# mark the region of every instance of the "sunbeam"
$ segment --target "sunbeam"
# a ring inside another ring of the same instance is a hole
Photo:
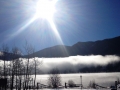
[[[51,26],[53,31],[58,38],[61,44],[63,44],[62,40],[60,36],[54,23],[53,20],[49,20],[51,19],[48,20]]]
[[[35,12],[36,10],[34,18],[35,17],[37,19],[42,18],[43,21],[44,19],[47,20],[51,27],[53,32],[57,39],[58,39],[59,43],[63,45],[64,44],[58,31],[53,20],[55,12],[57,11],[55,6],[58,0],[39,0],[36,4]],[[64,48],[66,52],[65,52],[68,56],[68,53],[65,47]]]
[[[9,36],[11,37],[7,39],[12,39],[13,38],[25,30],[30,24],[34,22],[36,18],[34,17],[32,18],[19,26],[19,27],[14,28],[18,30]]]
[[[61,36],[60,36],[58,31],[52,19],[48,19],[49,22],[51,26],[53,31],[58,39],[62,45],[64,44],[61,38]],[[65,52],[68,56],[68,53],[65,47],[64,48]]]
[[[15,15],[19,18],[20,23],[11,29],[11,31],[9,35],[7,35],[11,38],[8,38],[8,40],[13,39],[18,36],[23,32],[24,32],[28,31],[26,32],[32,35],[33,33],[35,35],[36,35],[34,38],[33,36],[33,41],[35,41],[37,36],[38,38],[39,37],[40,40],[42,36],[46,37],[46,39],[47,40],[49,40],[48,38],[50,37],[52,41],[51,43],[53,43],[55,39],[55,43],[59,44],[64,45],[64,43],[61,37],[61,33],[60,35],[59,32],[56,26],[56,24],[54,20],[59,19],[55,16],[58,15],[59,15],[59,11],[57,7],[58,1],[59,0],[36,0],[34,1],[29,1],[31,2],[25,1],[16,1],[17,4],[19,4],[15,6],[20,9],[21,9],[22,12],[19,12],[19,15]],[[50,33],[49,34],[49,36],[44,35],[43,31],[44,32]],[[67,50],[68,49],[64,48],[66,52],[64,53],[68,54]],[[46,42],[45,39],[43,38],[42,42]],[[22,7],[17,7],[20,5],[22,5]],[[24,37],[27,38],[28,34]],[[18,13],[16,9],[15,13]],[[12,2],[11,5],[13,5]],[[50,24],[47,24],[48,22]],[[14,18],[13,20],[15,20]],[[22,20],[20,21],[20,19]],[[23,20],[24,20],[23,22],[22,19]],[[32,31],[32,34],[31,34],[31,33]],[[22,24],[21,22],[22,21]],[[46,22],[47,20],[47,23]]]

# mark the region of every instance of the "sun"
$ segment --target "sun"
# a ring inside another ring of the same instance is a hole
[[[35,16],[36,18],[40,18],[47,19],[47,20],[53,18],[53,16],[56,10],[55,8],[56,0],[38,0],[37,4],[36,5],[36,11]]]
[[[58,39],[58,40],[62,45],[63,43],[63,42],[59,33],[54,22],[54,17],[53,17],[55,13],[57,11],[55,6],[56,6],[56,4],[58,0],[37,0],[35,8],[35,16],[34,16],[32,21],[36,20],[37,19],[42,18],[43,20],[46,19],[50,25],[52,29],[51,29],[54,33]],[[56,13],[57,14],[59,12]]]

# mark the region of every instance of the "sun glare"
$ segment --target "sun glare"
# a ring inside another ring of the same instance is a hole
[[[36,7],[36,15],[34,15],[38,18],[49,19],[53,18],[53,16],[56,10],[55,7],[56,0],[38,0]]]
[[[56,10],[55,7],[55,5],[58,0],[38,0],[36,7],[35,19],[42,18],[42,19],[46,19],[49,23],[52,28],[53,31],[61,43],[63,44],[62,40],[59,34],[59,32],[58,32],[53,20],[53,16]]]

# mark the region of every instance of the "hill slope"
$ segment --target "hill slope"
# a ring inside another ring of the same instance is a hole
[[[118,37],[117,37],[109,39],[101,40],[93,42],[92,41],[90,42],[79,42],[73,45],[74,46],[69,46],[59,45],[47,48],[39,51],[35,53],[35,56],[38,57],[65,57],[79,55],[92,55],[90,54],[97,55],[120,55],[120,36]]]

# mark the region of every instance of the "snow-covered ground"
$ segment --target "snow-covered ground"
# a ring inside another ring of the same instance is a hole
[[[41,90],[82,90],[80,89],[38,89]],[[110,89],[81,89],[84,90],[112,90]],[[119,89],[118,88],[118,90],[119,90]]]
[[[82,90],[80,89],[37,89],[40,90]],[[112,90],[110,89],[81,89],[84,90]],[[119,90],[120,90],[120,89],[116,89]],[[30,90],[32,90],[31,88]]]
[[[80,76],[82,76],[82,83],[84,87],[89,87],[87,86],[91,83],[89,82],[95,81],[95,83],[97,83],[99,85],[106,87],[114,86],[115,85],[115,81],[119,78],[120,78],[120,73],[79,73],[75,74],[61,74],[62,84],[64,86],[66,81],[67,84],[68,80],[73,80],[75,84],[81,84],[81,81]],[[48,79],[49,75],[37,75],[37,82],[39,82],[39,83],[47,85],[48,81]]]

